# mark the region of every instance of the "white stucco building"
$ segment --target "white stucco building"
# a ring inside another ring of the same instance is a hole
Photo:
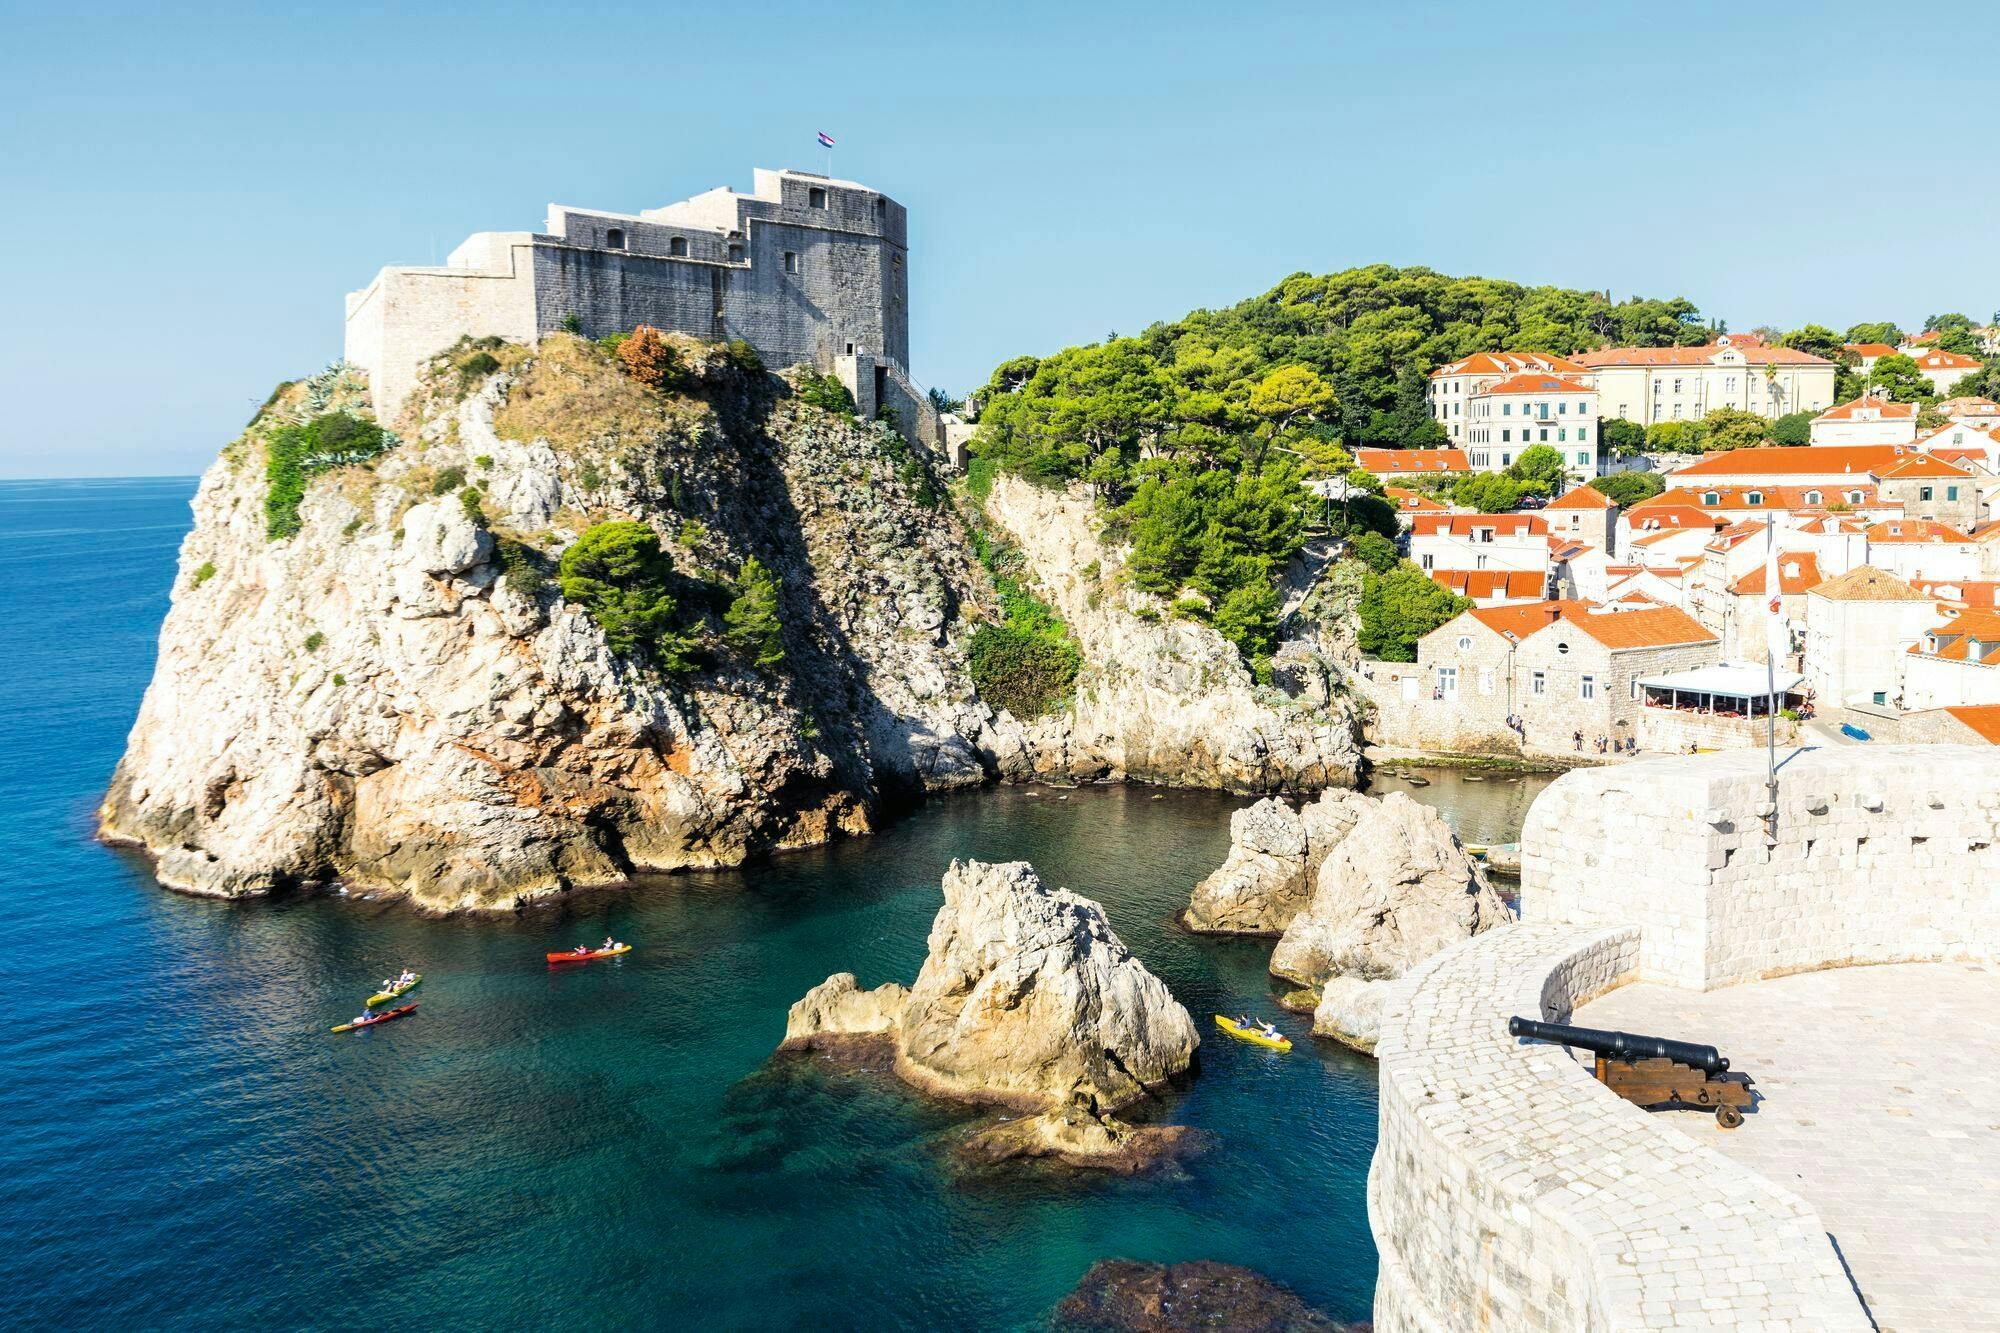
[[[1916,439],[1918,411],[1915,404],[1900,403],[1871,395],[1866,395],[1820,413],[1810,424],[1811,445],[1888,445],[1912,443]]]
[[[1855,703],[1892,705],[1900,688],[1902,657],[1936,619],[1933,600],[1893,575],[1865,564],[1805,592],[1806,637],[1802,662],[1807,682],[1824,707],[1835,707]]]
[[[1797,411],[1825,409],[1833,404],[1836,368],[1832,362],[1795,349],[1771,347],[1748,335],[1724,335],[1711,345],[1691,347],[1651,348],[1617,348],[1579,354],[1572,359],[1591,373],[1603,417],[1628,419],[1644,426],[1667,421],[1700,419],[1719,407],[1729,406],[1773,418]]]
[[[1544,372],[1526,372],[1479,385],[1467,398],[1466,454],[1475,472],[1505,471],[1527,449],[1541,444],[1560,451],[1569,475],[1588,478],[1597,474],[1598,444],[1597,435],[1598,395],[1591,386],[1575,378]]]

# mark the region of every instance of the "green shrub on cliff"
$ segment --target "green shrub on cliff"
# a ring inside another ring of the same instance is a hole
[[[1418,639],[1473,606],[1471,600],[1455,595],[1407,560],[1384,572],[1369,572],[1365,578],[1359,605],[1360,630],[1357,642],[1362,654],[1386,661],[1415,662]]]
[[[312,476],[328,470],[369,460],[382,454],[394,441],[377,423],[336,411],[275,430],[266,443],[266,475],[268,486],[265,507],[267,538],[275,541],[293,536],[300,528],[299,507]]]
[[[564,598],[583,607],[601,627],[612,650],[623,654],[642,653],[663,671],[677,675],[691,669],[689,639],[678,629],[676,602],[669,590],[674,568],[656,533],[643,522],[623,520],[598,523],[587,530],[561,557],[558,582]]]
[[[753,556],[744,563],[738,579],[738,592],[725,613],[725,643],[760,669],[771,670],[782,665],[784,658],[779,611],[779,582],[760,561]]]
[[[795,392],[800,401],[829,412],[852,417],[856,410],[855,400],[845,385],[835,377],[810,371],[800,373]]]
[[[1022,720],[1032,719],[1062,704],[1072,693],[1082,660],[1064,622],[1020,584],[1011,572],[1020,559],[1015,552],[996,550],[981,531],[973,530],[975,549],[992,576],[1005,618],[1002,623],[981,625],[968,646],[968,671],[979,694],[992,706],[1006,709]]]

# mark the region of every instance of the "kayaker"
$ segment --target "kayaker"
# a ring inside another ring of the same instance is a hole
[[[606,939],[601,949],[608,951],[616,947],[616,942],[612,936],[607,935]]]
[[[1267,1037],[1276,1038],[1281,1037],[1276,1027],[1267,1021],[1262,1024],[1262,1031]]]
[[[398,985],[404,985],[415,981],[415,975],[409,968],[402,971],[398,981]]]
[[[365,1013],[349,1021],[355,1025],[365,1025],[372,1022],[372,1015]]]
[[[394,988],[396,983],[385,978],[380,984],[379,989],[386,992]]]

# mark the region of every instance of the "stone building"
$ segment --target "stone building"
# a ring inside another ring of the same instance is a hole
[[[1931,626],[1904,654],[1901,707],[1912,710],[1968,705],[2000,704],[2000,616],[1990,611],[1964,611]]]
[[[1364,684],[1377,705],[1379,734],[1384,741],[1445,750],[1574,750],[1574,733],[1581,731],[1588,749],[1599,735],[1621,740],[1630,734],[1641,705],[1638,679],[1715,664],[1720,660],[1717,638],[1676,607],[1618,610],[1577,601],[1555,601],[1469,610],[1421,638],[1415,665],[1372,663],[1364,669]],[[1508,725],[1509,717],[1521,720],[1519,732]]]
[[[1806,637],[1802,662],[1808,685],[1823,707],[1843,707],[1853,704],[1884,706],[1892,704],[1899,689],[1902,657],[1936,619],[1933,600],[1884,570],[1863,564],[1806,592]]]
[[[842,379],[865,418],[887,403],[906,433],[931,445],[939,440],[937,414],[909,376],[907,217],[903,206],[864,185],[802,172],[758,169],[750,195],[721,188],[635,216],[551,205],[543,232],[481,232],[466,239],[440,267],[388,267],[346,301],[346,359],[369,373],[378,416],[393,421],[425,361],[464,337],[496,336],[532,346],[545,334],[567,328],[593,339],[647,325],[712,341],[745,340],[774,369],[803,363]]]
[[[1551,502],[1542,513],[1551,535],[1584,543],[1597,548],[1608,557],[1616,555],[1616,527],[1619,510],[1616,504],[1588,483],[1576,487]]]
[[[1665,421],[1698,419],[1725,405],[1772,418],[1803,410],[1819,411],[1833,404],[1836,367],[1831,361],[1793,349],[1772,347],[1751,336],[1725,335],[1709,346],[1658,348],[1616,348],[1578,354],[1572,360],[1588,371],[1604,416],[1649,425]]]

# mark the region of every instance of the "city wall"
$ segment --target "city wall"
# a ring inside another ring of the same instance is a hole
[[[1762,756],[1747,753],[1662,758],[1569,773],[1536,800],[1523,836],[1522,922],[1467,940],[1395,984],[1380,1040],[1380,1139],[1369,1181],[1369,1215],[1382,1262],[1374,1315],[1378,1330],[1609,1329],[1694,1326],[1861,1330],[1871,1327],[1815,1210],[1781,1185],[1755,1175],[1611,1093],[1561,1049],[1509,1039],[1505,1020],[1514,1013],[1561,1021],[1588,998],[1641,978],[1701,989],[1799,970],[1858,963],[2000,956],[2000,885],[1993,847],[2000,810],[2000,753],[1986,747],[1862,747],[1796,752],[1781,771],[1776,846],[1765,846]]]

